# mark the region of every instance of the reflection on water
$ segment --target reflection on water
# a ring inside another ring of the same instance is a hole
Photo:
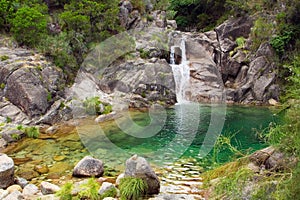
[[[262,107],[249,107],[233,106],[227,107],[226,116],[223,116],[224,112],[224,108],[216,106],[201,105],[195,104],[182,104],[166,110],[166,115],[160,117],[160,113],[153,113],[150,116],[148,112],[132,111],[129,113],[130,119],[127,117],[120,118],[117,122],[111,121],[97,124],[92,120],[82,120],[75,130],[62,130],[57,134],[39,139],[25,139],[15,147],[8,150],[8,154],[18,160],[17,174],[21,176],[35,177],[39,176],[39,179],[50,179],[58,176],[61,177],[70,178],[71,172],[75,163],[90,153],[103,161],[105,165],[119,170],[123,170],[125,161],[133,154],[137,154],[146,157],[147,160],[156,165],[168,165],[179,158],[184,159],[191,159],[196,162],[200,159],[199,150],[208,137],[214,142],[214,137],[220,133],[218,129],[223,127],[222,133],[237,133],[233,140],[233,144],[238,146],[239,149],[250,149],[255,150],[265,146],[255,136],[253,129],[264,129],[272,122],[278,119],[270,109]],[[127,134],[122,131],[117,124],[125,124],[129,121],[134,125],[126,127],[127,132],[130,131],[134,134]],[[45,173],[36,174],[37,170],[33,170],[37,164],[45,168]],[[146,126],[151,129],[150,132],[141,132],[142,137],[135,137],[140,131],[147,131],[141,128]],[[228,152],[224,152],[223,160],[228,159]],[[222,116],[225,120],[224,127],[222,123]],[[157,133],[150,137],[144,137],[154,133]],[[158,117],[153,120],[153,116]],[[162,127],[157,131],[158,127]]]

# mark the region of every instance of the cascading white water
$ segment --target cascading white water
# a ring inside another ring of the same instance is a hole
[[[185,38],[182,38],[181,41],[180,46],[171,46],[170,62],[172,69],[176,87],[176,93],[177,103],[180,104],[184,103],[188,101],[186,97],[186,88],[187,88],[189,84],[190,74],[190,70],[186,56]],[[181,52],[181,62],[180,64],[176,64],[175,59],[175,47],[180,48]]]

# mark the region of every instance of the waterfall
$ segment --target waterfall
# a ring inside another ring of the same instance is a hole
[[[186,95],[186,90],[188,86],[190,77],[190,70],[186,56],[185,38],[181,38],[180,46],[173,46],[171,47],[170,58],[170,64],[172,68],[174,79],[175,80],[176,92],[177,103],[180,104],[187,102],[188,102]],[[180,48],[181,52],[181,62],[180,64],[176,64],[175,55],[175,48]]]

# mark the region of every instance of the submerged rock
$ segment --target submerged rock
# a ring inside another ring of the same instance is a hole
[[[90,156],[87,156],[82,159],[82,160],[78,162],[73,171],[73,176],[78,177],[90,177],[95,176],[93,177],[98,177],[102,176],[104,172],[104,168],[102,160],[96,159]]]
[[[145,158],[134,155],[126,161],[125,177],[127,176],[139,178],[143,179],[147,184],[148,185],[147,194],[158,194],[160,190],[160,182],[157,176]]]
[[[0,188],[6,188],[14,183],[14,163],[13,159],[9,157],[5,154],[0,154]]]

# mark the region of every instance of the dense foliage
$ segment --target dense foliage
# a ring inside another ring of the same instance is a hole
[[[0,0],[0,26],[2,33],[12,34],[19,44],[32,48],[36,48],[46,55],[53,59],[54,63],[63,69],[70,78],[75,74],[78,67],[82,62],[90,47],[112,35],[118,33],[121,29],[118,18],[119,6],[118,8],[119,0],[67,0],[63,1],[51,0]]]

